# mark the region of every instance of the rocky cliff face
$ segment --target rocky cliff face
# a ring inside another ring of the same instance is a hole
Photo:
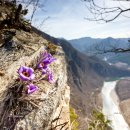
[[[121,111],[124,116],[124,117],[129,125],[130,127],[130,111],[129,107],[130,101],[130,78],[126,78],[128,79],[123,79],[118,82],[116,87],[116,91],[119,98],[119,103]]]
[[[57,39],[46,34],[45,33],[34,28],[35,32],[36,32],[46,39],[56,44],[61,45],[65,53],[66,57],[67,65],[68,65],[67,69],[68,73],[68,83],[70,87],[70,103],[73,108],[75,108],[77,115],[78,113],[79,119],[78,117],[79,126],[79,130],[86,130],[87,128],[87,119],[90,115],[90,112],[96,107],[101,106],[101,98],[100,93],[103,83],[105,77],[117,77],[126,76],[130,75],[130,72],[126,70],[122,70],[115,67],[111,66],[95,57],[91,57],[87,56],[82,53],[81,53],[72,47],[69,42],[63,39]]]
[[[69,88],[67,82],[67,78],[66,63],[64,54],[61,48],[57,45],[54,56],[57,60],[53,63],[52,63],[50,67],[54,75],[55,83],[51,84],[45,80],[39,80],[41,81],[36,83],[39,88],[38,91],[30,95],[18,96],[20,94],[16,92],[20,86],[19,81],[17,81],[18,74],[17,73],[18,68],[23,65],[35,67],[37,60],[37,58],[42,50],[43,51],[48,46],[48,41],[34,33],[29,33],[22,31],[16,31],[16,35],[11,42],[1,46],[0,49],[0,87],[1,85],[0,94],[0,117],[1,115],[0,124],[0,130],[7,129],[14,130],[50,130],[69,129],[69,107],[70,93]]]

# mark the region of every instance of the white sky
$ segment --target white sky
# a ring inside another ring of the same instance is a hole
[[[41,2],[45,1],[44,4],[44,12],[40,10],[36,13],[36,16],[33,21],[33,24],[41,30],[55,37],[61,37],[67,39],[67,40],[72,39],[84,37],[104,38],[107,37],[113,37],[117,38],[122,37],[122,38],[126,37],[126,38],[130,37],[130,18],[122,17],[122,16],[115,20],[115,21],[108,23],[101,24],[101,23],[94,22],[83,19],[89,15],[90,15],[87,9],[86,8],[85,3],[80,0],[41,0]],[[102,2],[100,1],[105,1],[106,7],[107,5],[112,6],[117,6],[117,4],[124,6],[124,9],[126,6],[130,6],[130,2],[122,2],[118,3],[111,0],[94,0],[98,3]],[[49,19],[45,21],[43,25],[39,27],[38,25],[48,16],[50,17]]]

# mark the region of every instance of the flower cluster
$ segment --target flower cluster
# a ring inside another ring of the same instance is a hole
[[[46,51],[42,53],[41,54],[39,58],[38,63],[36,67],[36,69],[41,71],[42,72],[42,76],[43,75],[47,78],[48,82],[53,83],[54,83],[54,80],[52,72],[50,68],[49,67],[49,66],[52,62],[56,60],[51,54]],[[31,82],[35,79],[35,76],[33,68],[25,66],[21,66],[18,70],[19,71],[17,71],[19,75],[19,79],[25,82],[26,84],[26,89],[25,89],[27,94],[30,94],[36,91],[37,89],[38,91],[38,87]]]
[[[51,83],[53,83],[54,82],[53,75],[50,68],[49,67],[49,66],[52,62],[56,60],[50,53],[47,53],[46,50],[43,54],[42,52],[40,57],[39,60],[37,67],[38,69],[42,71],[42,75],[45,75],[46,76],[48,81]]]

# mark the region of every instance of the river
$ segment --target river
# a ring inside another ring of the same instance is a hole
[[[102,90],[103,107],[103,112],[110,121],[111,119],[111,126],[113,130],[130,130],[130,129],[124,118],[121,113],[118,106],[118,102],[117,102],[115,97],[113,95],[112,97],[112,92],[114,93],[113,89],[114,91],[116,84],[117,81],[112,81],[110,82],[104,82],[104,84]]]

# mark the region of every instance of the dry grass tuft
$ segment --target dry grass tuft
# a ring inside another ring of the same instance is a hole
[[[2,129],[6,129],[13,130],[17,122],[22,119],[28,114],[35,108],[36,108],[35,103],[32,102],[32,103],[28,100],[24,100],[23,95],[24,84],[20,82],[16,82],[8,88],[6,97],[4,103],[4,108],[1,116],[0,123],[0,128]]]

